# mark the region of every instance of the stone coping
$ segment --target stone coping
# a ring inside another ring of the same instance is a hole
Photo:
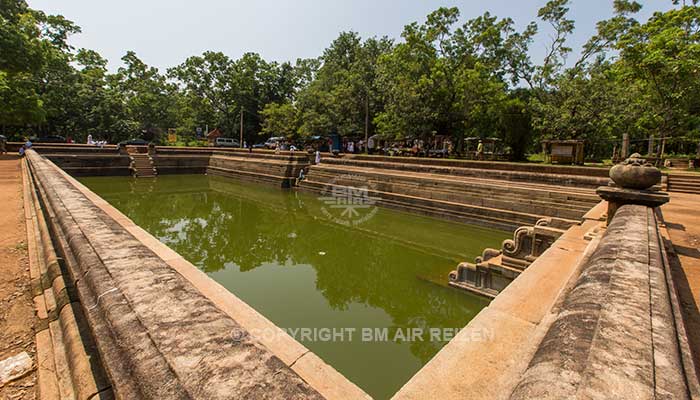
[[[678,330],[672,304],[675,293],[672,285],[668,284],[668,267],[654,209],[643,205],[627,204],[618,209],[594,252],[584,264],[573,286],[566,294],[552,323],[510,398],[515,399],[547,398],[626,399],[682,399],[697,398],[696,385],[686,381],[687,375],[680,350]],[[689,373],[694,377],[694,367]]]
[[[467,168],[535,172],[572,175],[607,177],[609,168],[608,167],[574,166],[519,162],[500,161],[455,159],[443,158],[388,156],[379,155],[347,154],[341,158],[381,162],[389,162],[415,164],[422,164],[440,166],[447,166]]]
[[[336,158],[325,161],[327,165],[350,166],[391,170],[392,169],[416,172],[425,172],[459,176],[486,176],[506,181],[524,181],[576,187],[596,187],[607,183],[609,179],[607,177],[576,174],[566,174],[567,171],[557,172],[542,167],[538,169],[519,167],[517,163],[511,163],[495,168],[485,168],[489,166],[478,161],[476,165],[471,164],[457,165],[443,165],[427,162],[408,162],[414,159],[400,160],[376,160],[358,159],[354,157]],[[321,164],[325,164],[323,159]]]
[[[245,346],[253,352],[245,358],[267,363],[257,367],[251,377],[250,371],[242,376],[245,381],[233,374],[210,376],[213,371],[207,372],[207,377],[196,378],[191,376],[194,381],[187,383],[179,381],[191,390],[201,390],[197,398],[215,398],[219,395],[233,394],[236,387],[244,391],[256,384],[256,379],[264,379],[259,382],[265,389],[266,395],[287,398],[312,398],[318,395],[331,399],[347,399],[370,398],[367,394],[260,314],[172,250],[160,242],[102,199],[52,163],[30,151],[28,155],[30,164],[43,164],[43,170],[36,170],[37,175],[57,174],[93,206],[102,211],[104,216],[95,215],[98,220],[108,219],[130,234],[137,243],[150,251],[208,300],[219,311],[205,311],[198,305],[201,313],[212,316],[219,312],[229,316],[232,323],[229,331],[239,326],[249,333],[243,341],[254,347]],[[202,351],[190,346],[203,339],[183,338],[176,343],[188,349],[181,356],[193,357]],[[303,380],[293,384],[294,377],[279,367],[265,355],[266,350]],[[158,368],[149,358],[150,370],[157,375],[168,372]],[[179,366],[187,370],[193,366],[184,359],[169,367]],[[197,379],[213,379],[220,383],[197,384]],[[274,335],[249,336],[257,332],[278,332]],[[101,297],[93,298],[95,306],[99,306]],[[255,351],[255,343],[265,346]],[[52,187],[57,182],[48,182],[45,186]],[[217,325],[226,321],[216,317]],[[265,377],[264,372],[271,368],[270,375]],[[173,381],[164,378],[160,384]],[[168,388],[152,388],[151,390],[168,390]],[[279,391],[285,386],[289,392]],[[67,195],[61,201],[70,201]],[[47,180],[43,175],[39,180]],[[197,325],[195,321],[186,322]],[[131,254],[135,248],[131,245]],[[209,397],[202,395],[209,392]]]
[[[466,396],[472,399],[506,399],[516,385],[553,318],[553,309],[584,261],[596,246],[599,239],[596,235],[589,243],[583,236],[601,226],[600,218],[605,209],[605,201],[599,206],[595,207],[581,224],[572,226],[508,286],[440,351],[433,359],[399,390],[393,398],[397,400],[442,399],[462,399]]]

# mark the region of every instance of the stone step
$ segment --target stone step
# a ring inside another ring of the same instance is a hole
[[[669,192],[683,193],[690,194],[700,194],[700,190],[682,189],[672,189],[674,190],[669,190]]]
[[[474,206],[496,208],[510,211],[532,213],[534,209],[542,216],[577,219],[587,212],[594,204],[578,205],[543,201],[527,198],[521,198],[504,193],[500,196],[481,195],[477,193],[469,193],[457,191],[442,190],[438,188],[424,188],[396,183],[391,183],[368,181],[369,186],[379,191],[397,193],[434,200],[447,201]],[[352,186],[354,182],[335,179],[320,179],[316,174],[311,174],[306,178],[327,186],[334,184]]]
[[[440,192],[446,195],[493,199],[495,198],[520,200],[527,203],[558,204],[573,208],[588,209],[600,200],[593,197],[585,200],[577,196],[571,196],[558,194],[551,191],[535,190],[518,190],[509,186],[508,190],[504,190],[503,181],[493,185],[477,185],[457,182],[441,182],[423,179],[416,177],[409,179],[391,177],[386,175],[358,174],[367,177],[368,182],[375,184],[387,183],[388,178],[394,184],[407,188],[411,188],[433,192]],[[316,169],[311,169],[308,175],[316,180],[331,182],[341,176],[335,171],[327,171]]]
[[[416,204],[411,204],[407,202],[401,202],[386,198],[383,198],[379,205],[386,207],[397,209],[423,215],[442,218],[455,221],[484,226],[511,231],[521,224],[510,219],[493,217],[476,213],[454,211]],[[317,193],[323,189],[317,183],[312,181],[304,181],[299,188]]]
[[[668,181],[673,184],[679,183],[686,184],[693,184],[700,185],[700,179],[688,178],[682,177],[684,178],[670,177],[669,177]]]
[[[668,191],[673,192],[692,193],[696,194],[700,194],[700,186],[692,185],[688,185],[672,184],[668,186]]]
[[[669,183],[669,186],[678,187],[691,187],[700,188],[700,182],[679,182],[673,181]]]
[[[311,172],[315,169],[321,169],[344,173],[362,172],[365,174],[380,174],[383,176],[388,176],[416,178],[423,180],[427,179],[443,185],[447,183],[452,185],[459,184],[469,187],[478,187],[482,189],[490,188],[498,190],[502,189],[503,185],[507,182],[509,190],[525,193],[538,190],[553,193],[558,193],[565,196],[569,199],[575,197],[581,197],[587,200],[594,201],[598,201],[597,197],[592,189],[586,189],[554,186],[551,184],[505,181],[501,179],[494,179],[466,176],[438,174],[426,172],[409,172],[403,171],[361,167],[346,165],[341,166],[335,165],[322,165],[312,166]]]
[[[589,176],[546,173],[527,171],[513,171],[501,169],[483,169],[468,167],[450,166],[393,162],[387,161],[378,161],[348,158],[324,158],[322,163],[329,165],[355,166],[369,168],[377,168],[385,170],[396,170],[412,172],[462,176],[483,177],[488,177],[492,179],[505,180],[517,182],[535,182],[547,184],[554,184],[576,188],[584,188],[593,189],[608,182],[609,178],[600,176]]]
[[[599,202],[598,198],[591,196],[582,197],[577,195],[569,195],[565,193],[558,193],[552,190],[533,189],[523,190],[509,186],[504,190],[504,181],[496,184],[476,185],[472,183],[445,181],[446,180],[435,181],[418,177],[405,178],[381,174],[370,174],[357,172],[352,175],[358,175],[366,177],[368,182],[375,185],[384,186],[390,183],[406,189],[420,190],[432,193],[441,193],[445,196],[490,199],[505,199],[524,202],[530,204],[548,204],[586,211]],[[311,169],[308,176],[320,181],[332,182],[342,176],[339,171],[334,171]]]
[[[130,153],[131,161],[131,166],[132,174],[136,177],[153,177],[157,176],[157,170],[153,162],[148,154],[142,153]]]
[[[512,229],[522,225],[531,225],[544,216],[540,214],[536,214],[512,211],[495,208],[472,205],[447,201],[368,189],[368,195],[381,198],[379,204],[396,206],[400,208],[422,210],[426,214],[460,220],[468,220],[473,223],[490,226],[496,226],[500,228]],[[318,192],[327,190],[329,183],[317,182],[307,177],[307,180],[301,182],[300,187]],[[342,187],[344,185],[335,185]]]

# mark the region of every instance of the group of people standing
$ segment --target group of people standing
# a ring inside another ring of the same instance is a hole
[[[364,140],[355,141],[351,140],[346,140],[342,142],[342,153],[363,153],[367,151],[365,150],[369,150],[374,146],[367,146]],[[371,144],[374,142],[370,139],[369,143]]]

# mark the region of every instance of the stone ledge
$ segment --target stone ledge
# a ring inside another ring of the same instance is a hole
[[[59,399],[72,398],[81,400],[92,398],[98,393],[111,393],[111,386],[103,371],[92,340],[86,329],[84,317],[75,301],[75,294],[67,287],[61,274],[46,222],[33,183],[28,175],[26,162],[22,162],[23,193],[30,258],[30,272],[32,279],[38,282],[40,293],[34,298],[39,324],[36,336],[38,376],[38,394],[40,399]]]
[[[510,398],[515,399],[543,398],[632,399],[650,399],[659,398],[684,399],[697,397],[691,392],[698,386],[688,381],[697,381],[693,371],[687,375],[679,351],[678,332],[671,304],[673,288],[667,285],[665,260],[653,208],[638,205],[624,205],[618,209],[599,245],[584,265],[572,288],[566,294],[556,316]]]

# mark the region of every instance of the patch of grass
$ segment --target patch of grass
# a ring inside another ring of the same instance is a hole
[[[543,163],[545,159],[545,157],[544,153],[533,153],[528,156],[527,159],[530,162],[536,162]]]

